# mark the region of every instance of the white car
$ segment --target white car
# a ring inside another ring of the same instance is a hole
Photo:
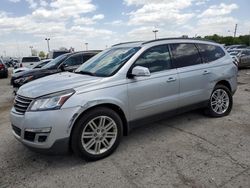
[[[22,67],[31,68],[41,61],[39,57],[37,56],[31,56],[29,57],[23,57],[20,63],[19,67]]]

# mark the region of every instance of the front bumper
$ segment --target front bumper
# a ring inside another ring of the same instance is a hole
[[[14,108],[12,108],[10,116],[13,131],[12,131],[16,139],[32,150],[48,153],[63,153],[68,151],[69,145],[69,141],[72,124],[76,115],[80,109],[80,107],[70,108],[64,109],[47,111],[27,112],[23,115],[17,113]]]

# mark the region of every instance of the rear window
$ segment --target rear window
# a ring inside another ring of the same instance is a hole
[[[22,61],[23,63],[28,62],[38,62],[41,60],[37,57],[23,57]]]
[[[226,55],[225,54],[225,53],[221,47],[213,45],[203,44],[197,44],[197,46],[199,50],[202,57],[204,63],[208,63],[216,60]]]
[[[178,67],[177,68],[189,66],[201,64],[202,62],[200,55],[199,55],[197,47],[194,44],[190,43],[181,43],[177,44],[172,44],[170,45],[173,57],[173,59],[174,67]]]

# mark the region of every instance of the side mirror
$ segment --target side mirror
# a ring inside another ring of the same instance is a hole
[[[137,66],[133,68],[132,71],[131,75],[137,77],[149,77],[150,76],[150,72],[148,68],[140,66]]]

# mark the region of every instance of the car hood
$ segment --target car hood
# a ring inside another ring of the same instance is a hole
[[[84,75],[74,73],[64,72],[65,73],[60,73],[49,76],[36,80],[33,81],[24,85],[19,89],[17,94],[23,96],[31,98],[36,98],[45,95],[69,89],[73,89],[78,87],[85,86],[93,84],[95,84],[103,79],[103,78]]]
[[[23,71],[27,71],[31,69],[24,67],[20,67],[22,68],[18,68],[13,70],[13,74],[16,74],[20,72],[18,71],[22,72]]]
[[[24,77],[38,74],[49,70],[43,69],[32,69],[30,70],[29,70],[13,74],[13,77],[16,78]]]

